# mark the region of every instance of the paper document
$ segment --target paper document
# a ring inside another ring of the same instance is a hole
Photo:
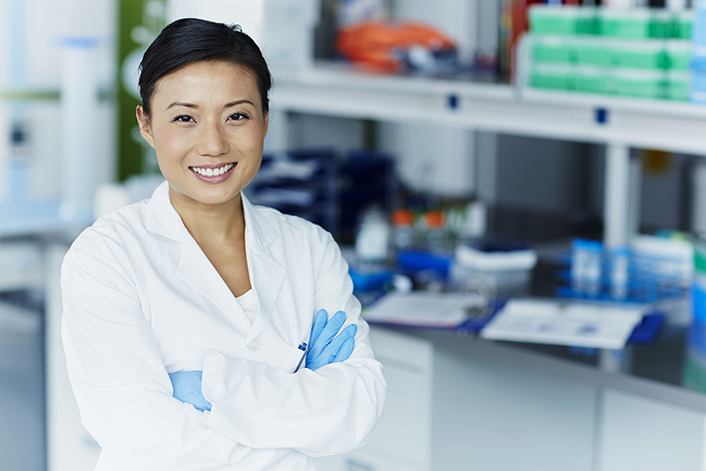
[[[524,342],[602,348],[613,349],[623,348],[635,327],[641,320],[646,310],[646,306],[628,306],[577,301],[548,299],[517,299],[508,301],[504,307],[481,331],[481,336],[490,339]]]
[[[365,320],[369,322],[424,327],[433,327],[452,328],[458,326],[467,319],[469,310],[487,305],[487,300],[478,294],[413,292],[408,294],[390,293],[364,311],[363,316]]]

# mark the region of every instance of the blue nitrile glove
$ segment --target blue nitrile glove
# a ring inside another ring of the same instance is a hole
[[[191,404],[197,409],[201,411],[207,410],[210,411],[212,405],[204,397],[202,391],[202,371],[185,371],[168,374],[172,383],[174,392],[173,396],[182,402]]]
[[[336,312],[329,321],[327,312],[323,309],[317,312],[310,336],[309,349],[307,353],[305,367],[314,370],[331,363],[346,361],[350,356],[354,348],[354,338],[358,327],[354,324],[349,325],[339,333],[339,331],[345,322],[345,313],[341,311]]]

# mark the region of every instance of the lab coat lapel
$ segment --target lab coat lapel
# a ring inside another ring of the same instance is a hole
[[[256,294],[260,305],[260,311],[244,343],[246,345],[263,331],[269,323],[275,305],[287,270],[273,258],[268,248],[279,236],[277,232],[266,220],[264,215],[257,212],[245,196],[241,194],[243,203],[246,227],[246,246],[248,265],[251,283]]]
[[[147,229],[180,244],[182,248],[177,267],[177,276],[207,298],[230,318],[237,322],[246,333],[252,327],[239,304],[225,283],[184,225],[180,217],[170,202],[168,182],[164,182],[154,193],[152,198],[149,202],[146,213],[146,223]]]
[[[250,323],[237,300],[209,260],[195,241],[191,239],[184,242],[177,273],[180,278],[190,285],[226,313],[226,315],[240,325],[242,330],[246,332],[251,328]]]

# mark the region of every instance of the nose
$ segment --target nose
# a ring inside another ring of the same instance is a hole
[[[216,124],[210,124],[202,127],[202,130],[197,151],[200,155],[209,156],[218,156],[228,152],[229,148],[228,142],[222,128]]]

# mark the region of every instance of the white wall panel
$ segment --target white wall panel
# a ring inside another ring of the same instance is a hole
[[[401,179],[413,189],[431,192],[447,196],[462,196],[470,194],[474,191],[474,135],[472,131],[430,124],[410,124],[380,123],[378,127],[379,131],[379,146],[397,157],[397,172]]]

